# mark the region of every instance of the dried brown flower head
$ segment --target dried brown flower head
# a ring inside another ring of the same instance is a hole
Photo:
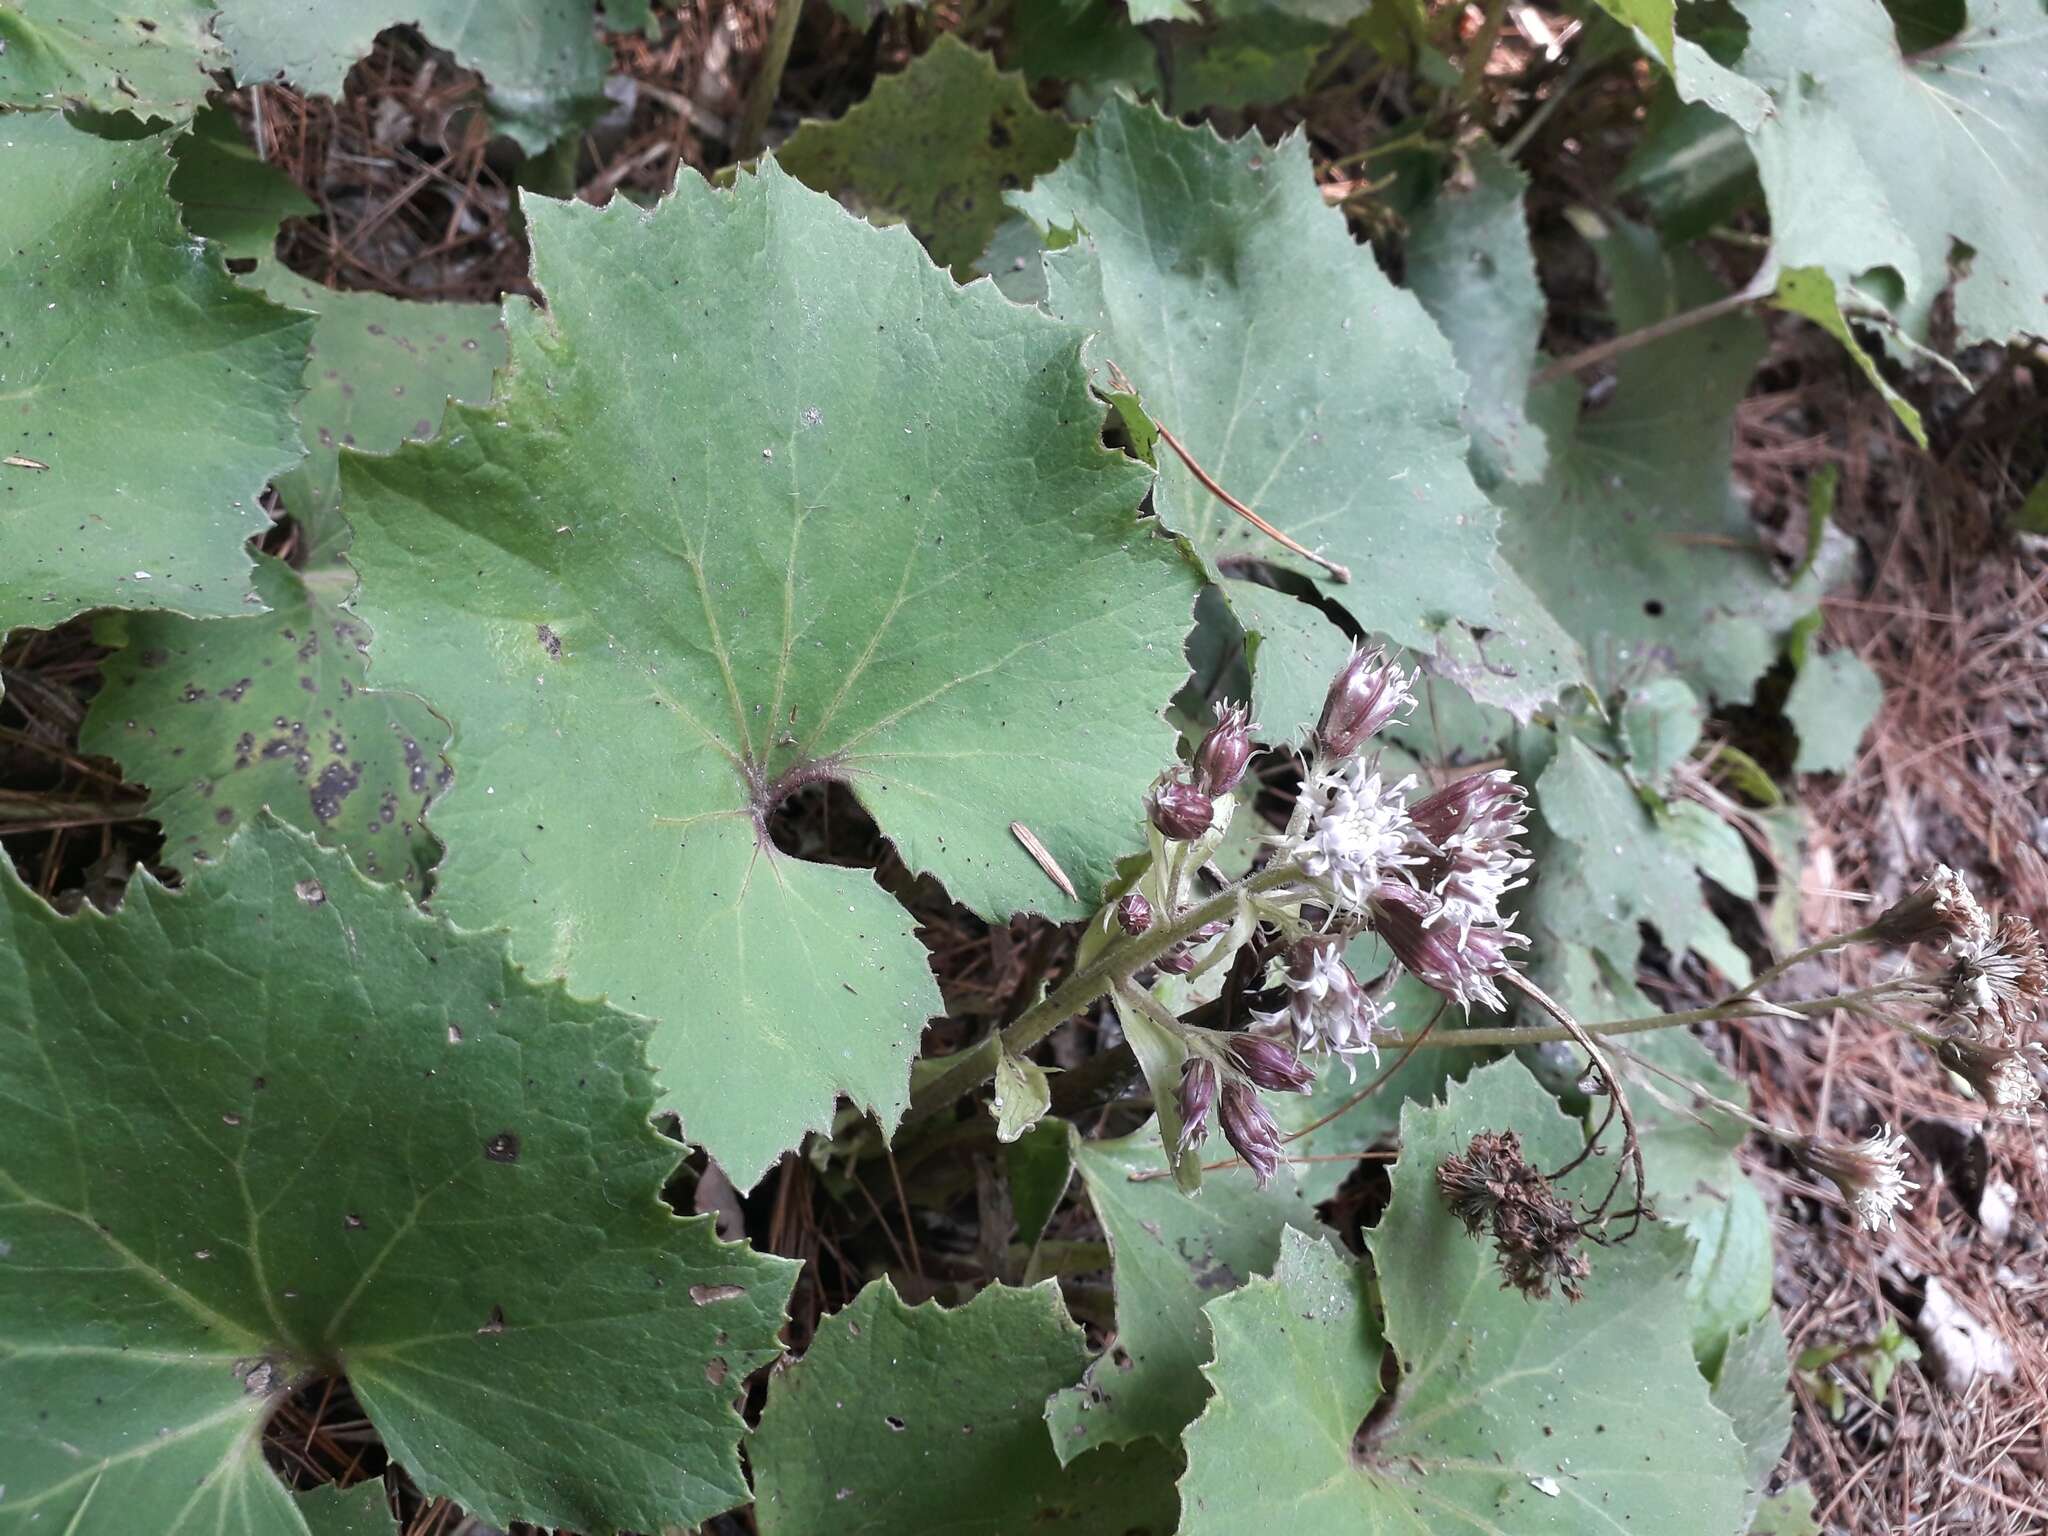
[[[1505,1288],[1515,1288],[1532,1300],[1547,1299],[1554,1284],[1571,1302],[1581,1299],[1591,1265],[1579,1248],[1582,1229],[1569,1202],[1558,1195],[1544,1175],[1524,1160],[1516,1133],[1487,1131],[1473,1136],[1464,1154],[1445,1159],[1438,1169],[1438,1188],[1452,1212],[1475,1238],[1482,1227],[1490,1227]]]

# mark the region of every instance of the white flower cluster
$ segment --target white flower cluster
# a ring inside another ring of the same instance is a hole
[[[1412,775],[1392,783],[1385,782],[1377,767],[1355,758],[1332,769],[1317,769],[1302,787],[1300,806],[1306,810],[1301,832],[1284,846],[1283,856],[1295,860],[1306,873],[1326,886],[1334,908],[1362,913],[1379,882],[1418,860],[1411,847],[1416,831],[1407,800],[1416,782]]]
[[[1290,950],[1286,1006],[1274,1012],[1254,1015],[1254,1028],[1266,1033],[1292,1033],[1296,1049],[1302,1054],[1329,1053],[1344,1058],[1369,1052],[1377,1066],[1378,1050],[1375,1033],[1386,1013],[1382,1004],[1365,990],[1342,957],[1344,939],[1331,935],[1303,939]]]

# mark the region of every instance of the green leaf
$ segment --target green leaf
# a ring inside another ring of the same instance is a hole
[[[1624,25],[1641,33],[1658,59],[1668,67],[1672,66],[1675,43],[1675,0],[1597,0],[1601,7]]]
[[[11,0],[0,4],[0,105],[17,108],[83,105],[104,112],[122,112],[177,121],[193,115],[212,86],[207,73],[222,66],[223,54],[210,26],[214,6],[206,0],[68,0],[60,8]]]
[[[243,543],[269,523],[257,500],[266,483],[302,457],[293,413],[311,323],[234,286],[220,260],[188,237],[165,190],[171,169],[162,137],[112,143],[89,136],[54,114],[30,114],[0,119],[0,354],[0,398],[8,401],[0,458],[0,630],[25,623],[47,628],[94,607],[152,608],[205,616],[246,614],[252,564]]]
[[[1108,0],[1012,0],[1006,27],[1011,61],[1033,82],[1054,79],[1103,92],[1123,87],[1140,96],[1154,93],[1159,85],[1159,50],[1150,36],[1135,25],[1124,5]]]
[[[1074,1167],[1069,1126],[1064,1122],[1045,1118],[1003,1149],[1018,1240],[1028,1248],[1037,1245],[1071,1181]]]
[[[1809,1486],[1802,1480],[1765,1500],[1756,1512],[1750,1531],[1751,1536],[1821,1536],[1821,1528],[1815,1517],[1816,1500]]]
[[[901,73],[878,79],[867,98],[836,121],[806,121],[776,153],[782,168],[816,190],[837,194],[857,212],[887,213],[907,222],[937,263],[965,277],[1005,217],[1003,191],[1024,185],[1065,158],[1074,143],[1075,129],[1033,104],[1020,76],[999,74],[992,60],[948,33]]]
[[[1693,949],[1737,982],[1749,979],[1748,961],[1707,905],[1696,874],[1692,846],[1660,824],[1622,776],[1575,736],[1565,735],[1558,739],[1555,757],[1536,779],[1535,800],[1542,819],[1558,841],[1538,855],[1538,877],[1526,910],[1531,925],[1548,937],[1587,946],[1623,977],[1633,976],[1641,943],[1639,923],[1650,922],[1673,951]]]
[[[335,567],[349,535],[340,504],[339,459],[342,449],[388,455],[405,442],[432,438],[439,430],[449,399],[480,406],[489,400],[494,372],[505,364],[509,346],[497,304],[407,301],[372,293],[341,292],[315,283],[267,261],[248,281],[280,304],[317,314],[305,374],[306,393],[299,410],[307,452],[306,461],[276,484],[280,501],[299,523],[306,567],[316,570]]]
[[[339,1490],[330,1485],[300,1495],[293,1501],[311,1536],[396,1536],[397,1527],[389,1507],[382,1479],[373,1479],[346,1491]]]
[[[289,177],[256,154],[232,113],[223,106],[206,106],[194,118],[188,130],[172,140],[171,155],[176,164],[169,181],[170,194],[180,206],[186,228],[218,244],[227,258],[260,259],[271,257],[284,218],[316,214],[318,208]]]
[[[905,1536],[946,1531],[1024,1531],[1052,1527],[1081,1536],[1170,1536],[1175,1524],[1174,1480],[1177,1458],[1160,1447],[1095,1452],[1062,1469],[1045,1434],[1044,1399],[1079,1377],[1086,1354],[1081,1330],[1068,1317],[1054,1281],[1026,1290],[990,1285],[961,1308],[907,1307],[886,1279],[867,1285],[849,1307],[823,1320],[805,1357],[774,1378],[760,1427],[749,1441],[761,1535]]]
[[[1890,312],[1910,341],[1925,341],[1959,245],[1970,252],[1954,288],[1954,317],[1961,344],[2048,334],[2048,203],[2016,192],[2048,181],[2048,91],[2035,46],[2042,17],[2037,0],[1971,0],[1963,30],[1938,48],[1909,59],[1901,54],[1892,18],[1880,0],[1816,0],[1802,5],[1736,0],[1750,33],[1737,69],[1767,93],[1771,110],[1754,129],[1753,147],[1771,212],[1773,255],[1784,269],[1818,268],[1833,282],[1842,312]]]
[[[1325,588],[1366,627],[1426,653],[1455,622],[1494,623],[1493,513],[1466,469],[1460,379],[1448,347],[1414,296],[1393,287],[1319,194],[1301,135],[1271,147],[1254,136],[1227,143],[1206,127],[1182,128],[1151,109],[1119,100],[1107,103],[1066,164],[1011,200],[1044,232],[1079,226],[1086,238],[1047,258],[1052,310],[1096,332],[1090,357],[1121,366],[1149,409],[1220,483],[1296,539],[1351,567],[1355,581]],[[1192,541],[1213,579],[1227,560],[1253,558],[1312,577],[1318,574],[1216,500],[1175,457],[1163,453],[1154,503],[1161,522]],[[1327,675],[1287,681],[1290,695],[1321,694]],[[1294,652],[1274,647],[1269,667]]]
[[[1728,1417],[1744,1447],[1749,1490],[1742,1529],[1749,1529],[1763,1502],[1763,1492],[1790,1439],[1793,1413],[1789,1379],[1788,1344],[1782,1323],[1775,1311],[1771,1311],[1733,1336],[1714,1376],[1711,1397],[1715,1406]]]
[[[1733,824],[1696,800],[1678,800],[1665,803],[1657,819],[1664,837],[1685,852],[1700,872],[1744,902],[1758,899],[1759,891],[1755,867],[1747,842]]]
[[[1855,764],[1861,741],[1875,719],[1882,702],[1883,684],[1869,666],[1853,651],[1839,650],[1807,655],[1783,704],[1785,714],[1798,736],[1799,746],[1793,769],[1798,773],[1845,772]]]
[[[2014,525],[2022,531],[2038,534],[2048,534],[2048,474],[2044,476],[2031,490],[2014,519]]]
[[[1383,1344],[1362,1271],[1324,1239],[1290,1228],[1283,1231],[1274,1274],[1214,1300],[1208,1312],[1215,1339],[1214,1361],[1204,1369],[1213,1390],[1206,1407],[1182,1436],[1189,1468],[1181,1483],[1182,1536],[1257,1530],[1284,1507],[1289,1531],[1303,1536],[1370,1531],[1395,1512],[1383,1487],[1352,1460],[1351,1447],[1360,1423],[1379,1395],[1378,1376]]]
[[[1668,676],[1651,677],[1630,690],[1620,707],[1620,724],[1631,767],[1639,781],[1661,791],[1674,768],[1688,759],[1704,733],[1705,708],[1686,683]]]
[[[1582,411],[1579,385],[1567,378],[1536,389],[1530,413],[1548,434],[1551,467],[1540,487],[1500,486],[1502,555],[1578,642],[1602,678],[1662,665],[1713,697],[1741,701],[1776,657],[1778,637],[1813,606],[1833,563],[1790,587],[1777,580],[1734,482],[1731,461],[1734,413],[1762,349],[1756,322],[1731,314],[1628,352],[1618,360],[1612,399]],[[1625,224],[1598,245],[1612,279],[1616,324],[1626,334],[1719,296],[1701,264],[1689,253],[1664,252],[1650,232]]]
[[[498,1526],[517,1519],[589,1530],[691,1523],[744,1499],[732,1383],[772,1357],[794,1266],[715,1239],[710,1218],[678,1220],[659,1199],[680,1150],[647,1126],[655,1103],[641,1021],[523,978],[493,936],[462,934],[284,829],[261,824],[174,895],[139,877],[117,915],[62,918],[0,869],[0,1102],[0,1220],[8,1250],[0,1285],[0,1401],[38,1404],[36,1421],[14,1420],[0,1530],[66,1529],[88,1504],[157,1531],[301,1532],[289,1497],[264,1464],[257,1431],[279,1395],[304,1372],[343,1370],[385,1445],[421,1487]]]
[[[1772,1302],[1773,1260],[1771,1220],[1767,1207],[1734,1155],[1748,1134],[1742,1124],[1708,1110],[1704,1124],[1685,1093],[1666,1077],[1636,1064],[1634,1057],[1702,1085],[1725,1099],[1747,1106],[1748,1088],[1728,1073],[1698,1038],[1679,1030],[1665,1030],[1632,1037],[1617,1062],[1638,1119],[1650,1198],[1659,1219],[1680,1227],[1694,1243],[1687,1288],[1693,1316],[1692,1339],[1696,1355],[1710,1368],[1720,1363],[1732,1337],[1769,1314]],[[1626,1012],[1639,1017],[1655,1010],[1631,987],[1625,996]],[[1603,1022],[1617,1014],[1594,1011],[1587,1022]],[[1782,1338],[1779,1363],[1782,1386]]]
[[[1316,1226],[1312,1207],[1281,1182],[1260,1191],[1243,1167],[1209,1173],[1197,1198],[1184,1194],[1170,1176],[1155,1124],[1128,1137],[1101,1142],[1074,1137],[1075,1158],[1113,1253],[1117,1328],[1114,1348],[1092,1362],[1082,1383],[1054,1396],[1046,1414],[1056,1452],[1064,1464],[1086,1451],[1152,1437],[1173,1444],[1209,1395],[1200,1370],[1210,1353],[1210,1328],[1203,1304],[1273,1266],[1284,1228]]]
[[[1243,6],[1212,5],[1212,19],[1207,26],[1163,29],[1158,46],[1167,100],[1175,117],[1221,109],[1232,110],[1283,102],[1304,93],[1316,62],[1330,45],[1331,30],[1323,24],[1304,21],[1280,8],[1252,0]]]
[[[1748,140],[1741,127],[1704,102],[1682,102],[1673,84],[1665,81],[1650,100],[1643,135],[1613,183],[1614,192],[1638,197],[1668,246],[1699,239],[1761,197]]]
[[[129,779],[152,789],[146,815],[164,824],[166,861],[186,870],[221,856],[236,829],[265,810],[348,855],[373,880],[399,882],[418,897],[437,850],[420,823],[426,804],[445,781],[439,753],[448,731],[424,703],[408,695],[369,692],[364,682],[366,630],[338,604],[350,586],[345,569],[308,580],[276,560],[259,556],[255,588],[270,612],[258,617],[200,621],[163,614],[111,614],[96,626],[95,639],[120,648],[104,662],[105,685],[90,706],[80,736],[83,751],[116,759]]]
[[[1381,1348],[1363,1272],[1314,1239],[1287,1233],[1275,1273],[1209,1305],[1218,1350],[1208,1373],[1216,1395],[1186,1435],[1183,1536],[1254,1529],[1282,1506],[1302,1536],[1391,1529],[1577,1533],[1595,1528],[1716,1532],[1737,1530],[1743,1490],[1741,1445],[1713,1408],[1690,1354],[1679,1239],[1653,1226],[1621,1244],[1595,1249],[1584,1302],[1532,1302],[1502,1287],[1489,1245],[1468,1237],[1437,1193],[1436,1167],[1482,1129],[1514,1129],[1531,1163],[1557,1168],[1578,1152],[1582,1135],[1517,1062],[1481,1067],[1438,1108],[1406,1108],[1390,1206],[1369,1238],[1385,1313],[1384,1347],[1393,1347],[1403,1367],[1399,1399],[1359,1454],[1354,1439],[1378,1396]],[[1584,1197],[1606,1184],[1607,1168],[1597,1160],[1566,1177],[1564,1191]]]
[[[1022,305],[1042,306],[1046,297],[1046,285],[1042,261],[1045,245],[1030,222],[1021,215],[1012,215],[998,226],[985,250],[973,263],[976,274],[990,277],[1007,298]]]
[[[283,79],[306,94],[340,97],[346,72],[370,51],[377,34],[399,23],[416,26],[431,44],[450,53],[459,65],[483,75],[493,126],[513,137],[527,154],[537,154],[575,126],[600,99],[611,56],[596,38],[593,0],[506,0],[482,9],[471,0],[404,0],[403,4],[329,5],[296,0],[225,0],[215,28],[232,57],[235,77],[244,83]]]
[[[999,1055],[994,1079],[993,1106],[997,1116],[999,1140],[1005,1143],[1015,1142],[1035,1125],[1048,1112],[1050,1105],[1050,1083],[1045,1069],[1027,1058],[1016,1056],[1005,1051]]]
[[[1530,483],[1542,479],[1546,460],[1544,435],[1525,415],[1530,377],[1546,313],[1546,301],[1538,282],[1523,206],[1528,179],[1487,140],[1469,151],[1471,186],[1448,188],[1412,222],[1405,263],[1408,286],[1450,340],[1458,365],[1471,381],[1465,403],[1465,421],[1472,435],[1474,464],[1484,484],[1504,479]]]
[[[454,723],[455,784],[430,821],[447,848],[435,904],[460,922],[510,925],[516,955],[658,1018],[652,1053],[670,1106],[741,1187],[829,1115],[840,1092],[894,1123],[924,1019],[942,1009],[910,917],[868,875],[784,856],[762,832],[766,816],[799,786],[833,775],[852,785],[904,859],[979,912],[1085,915],[1093,903],[1063,897],[1009,830],[1027,824],[1083,893],[1099,892],[1130,844],[1142,790],[1174,750],[1157,710],[1187,674],[1179,653],[1197,584],[1177,551],[1134,520],[1148,472],[1101,448],[1072,333],[981,285],[959,289],[900,231],[873,230],[771,166],[720,192],[691,176],[655,210],[536,202],[529,213],[547,311],[512,311],[512,365],[488,411],[453,407],[442,439],[342,465],[377,686],[416,690]]]
[[[1367,1241],[1379,1270],[1388,1341],[1404,1364],[1401,1401],[1374,1458],[1380,1474],[1429,1507],[1451,1503],[1478,1529],[1578,1532],[1592,1527],[1708,1531],[1736,1530],[1743,1489],[1740,1448],[1724,1419],[1710,1407],[1689,1346],[1683,1240],[1653,1225],[1620,1243],[1588,1251],[1593,1270],[1582,1302],[1532,1302],[1502,1287],[1489,1245],[1467,1236],[1436,1190],[1436,1169],[1481,1129],[1514,1129],[1531,1164],[1557,1169],[1580,1152],[1583,1136],[1518,1063],[1501,1061],[1450,1087],[1443,1108],[1410,1107],[1404,1112],[1392,1202]],[[1597,1195],[1611,1178],[1604,1159],[1592,1159],[1558,1183],[1561,1192],[1584,1201]],[[1438,1459],[1465,1463],[1430,1470]]]
[[[1329,685],[1349,655],[1351,642],[1319,608],[1292,595],[1258,583],[1226,578],[1215,589],[1244,633],[1252,680],[1251,710],[1265,740],[1275,743],[1304,740],[1320,715]]]
[[[1921,449],[1927,448],[1927,437],[1919,411],[1888,383],[1876,359],[1853,334],[1842,311],[1839,292],[1827,273],[1817,266],[1780,271],[1773,301],[1778,308],[1800,315],[1820,326],[1840,343],[1893,410]]]

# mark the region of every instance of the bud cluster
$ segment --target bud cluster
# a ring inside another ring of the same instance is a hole
[[[1219,1051],[1212,1043],[1216,1037],[1205,1035],[1184,1060],[1177,1101],[1182,1124],[1176,1156],[1187,1157],[1207,1138],[1209,1114],[1214,1107],[1225,1139],[1262,1188],[1271,1180],[1280,1165],[1282,1137],[1277,1123],[1259,1095],[1259,1090],[1306,1093],[1314,1087],[1314,1075],[1285,1044],[1258,1036],[1240,1034],[1224,1037]]]

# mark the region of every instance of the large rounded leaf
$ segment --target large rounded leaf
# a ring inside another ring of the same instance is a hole
[[[1185,1536],[1251,1530],[1281,1506],[1299,1536],[1387,1531],[1529,1536],[1578,1536],[1587,1531],[1738,1532],[1744,1512],[1743,1450],[1728,1420],[1710,1404],[1690,1347],[1683,1239],[1654,1226],[1594,1253],[1584,1301],[1531,1301],[1503,1287],[1489,1246],[1468,1236],[1437,1193],[1436,1168],[1480,1130],[1515,1130],[1531,1163],[1555,1169],[1582,1149],[1583,1136],[1518,1062],[1502,1061],[1449,1086],[1443,1107],[1405,1106],[1391,1204],[1369,1237],[1373,1279],[1326,1244],[1289,1229],[1274,1274],[1208,1304],[1217,1343],[1209,1405],[1184,1436],[1190,1467],[1181,1485]],[[1383,1349],[1393,1348],[1402,1371],[1392,1410],[1358,1433],[1378,1399]],[[1561,1184],[1574,1197],[1598,1193],[1610,1171],[1592,1159]],[[1369,1304],[1375,1283],[1385,1313],[1383,1330]]]
[[[643,1022],[528,981],[505,960],[501,939],[458,933],[295,834],[265,822],[175,895],[138,879],[117,916],[61,917],[0,869],[0,1531],[304,1533],[304,1522],[262,1460],[258,1433],[276,1397],[308,1372],[344,1371],[392,1455],[420,1484],[500,1526],[516,1518],[596,1532],[693,1522],[745,1499],[732,1382],[775,1355],[791,1267],[715,1239],[710,1218],[678,1220],[658,1198],[679,1150],[653,1132]]]
[[[1174,1528],[1177,1455],[1162,1447],[1094,1451],[1062,1467],[1046,1437],[1043,1413],[1046,1396],[1074,1382],[1085,1360],[1085,1342],[1052,1281],[1027,1291],[994,1284],[957,1309],[906,1306],[887,1279],[866,1286],[850,1306],[824,1321],[804,1358],[777,1376],[749,1453],[757,1482],[757,1522],[764,1536],[937,1536],[941,1533],[1057,1531],[1075,1536],[1168,1536]]]
[[[655,1066],[687,1129],[743,1184],[828,1115],[838,1092],[895,1118],[922,1023],[940,1004],[909,917],[862,872],[800,862],[775,850],[765,820],[795,789],[831,776],[850,782],[904,857],[981,913],[1086,911],[1052,885],[1009,828],[1028,825],[1084,894],[1099,890],[1130,843],[1141,792],[1173,748],[1157,711],[1186,675],[1179,653],[1197,583],[1177,551],[1134,517],[1146,471],[1101,447],[1073,333],[981,286],[961,291],[899,230],[875,231],[771,166],[724,192],[690,177],[655,211],[538,203],[532,211],[537,277],[550,307],[512,314],[512,365],[490,410],[451,409],[442,440],[380,460],[343,456],[343,488],[373,641],[372,683],[419,692],[454,722],[455,788],[428,820],[448,848],[436,905],[466,923],[510,925],[517,955],[658,1018]]]
[[[294,411],[311,322],[236,287],[214,254],[187,235],[165,189],[172,169],[161,137],[112,143],[83,133],[55,114],[0,117],[0,420],[0,631],[22,623],[48,627],[93,607],[154,608],[201,616],[247,613],[251,563],[243,543],[269,523],[257,500],[267,481],[303,456]]]

